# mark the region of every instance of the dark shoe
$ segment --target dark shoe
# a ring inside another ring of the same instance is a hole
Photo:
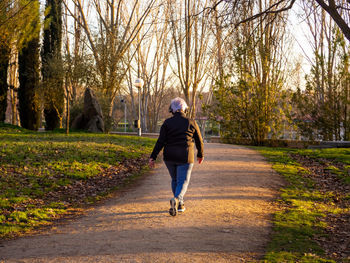
[[[179,204],[178,206],[178,210],[179,214],[180,212],[184,212],[186,209],[184,205],[185,204]]]
[[[173,198],[170,200],[170,204],[171,208],[169,209],[169,213],[171,216],[175,216],[177,215],[179,202],[177,198]]]

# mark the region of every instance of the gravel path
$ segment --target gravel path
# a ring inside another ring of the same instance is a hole
[[[262,157],[254,151],[243,147],[220,144],[205,144],[205,159],[202,165],[195,164],[188,192],[185,197],[186,213],[172,218],[168,213],[170,194],[170,178],[164,164],[159,164],[155,170],[127,191],[88,212],[86,216],[58,226],[38,235],[5,242],[0,247],[0,262],[53,262],[245,262],[262,257],[271,229],[271,215],[274,209],[270,202],[276,197],[278,188],[282,185],[280,177],[276,175]]]

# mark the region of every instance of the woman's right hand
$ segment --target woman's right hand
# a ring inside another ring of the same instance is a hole
[[[149,166],[150,168],[154,168],[155,166],[155,161],[151,158],[149,158]]]
[[[201,158],[197,157],[197,160],[200,165],[203,161],[204,159],[204,157]]]

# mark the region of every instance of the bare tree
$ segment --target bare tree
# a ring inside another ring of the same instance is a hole
[[[350,12],[350,2],[341,0],[326,0],[328,1],[320,0],[314,0],[312,1],[307,1],[316,5],[316,4],[328,13],[341,30],[346,38],[350,41],[350,30],[349,17],[346,13]],[[263,10],[259,11],[256,13],[246,17],[235,23],[235,26],[261,17],[265,18],[269,15],[274,14],[276,15],[280,13],[288,10],[292,8],[296,2],[296,0],[280,0],[278,1],[274,1],[268,6]],[[245,0],[218,0],[211,8],[215,8],[221,4],[229,2],[233,6],[232,10],[235,10],[235,8],[245,2]]]
[[[94,57],[98,74],[101,82],[101,93],[105,100],[103,109],[107,132],[111,128],[112,122],[112,109],[114,99],[121,87],[121,83],[125,76],[129,65],[125,64],[125,55],[130,46],[136,39],[147,17],[154,5],[155,0],[150,0],[142,2],[138,0],[131,1],[121,0],[108,0],[104,1],[94,0],[90,0],[84,5],[81,0],[73,0],[73,4],[77,8],[80,19],[71,10],[67,4],[66,5],[70,13],[81,26],[85,33],[90,47]],[[92,7],[92,12],[96,17],[95,21],[87,16],[86,7],[88,5]],[[135,22],[136,10],[140,10],[139,16]]]
[[[206,12],[199,13],[201,10],[208,6],[208,1],[202,1],[189,0],[181,1],[172,1],[168,0],[168,4],[171,16],[170,17],[173,42],[174,42],[175,56],[176,65],[173,71],[179,81],[181,89],[190,108],[190,116],[194,117],[196,110],[196,96],[207,71],[210,57],[208,56],[210,35],[208,16]]]
[[[284,68],[286,64],[286,49],[284,45],[286,38],[286,33],[285,17],[280,17],[277,19],[272,14],[265,18],[261,17],[243,24],[229,37],[228,48],[226,59],[231,63],[225,70],[225,75],[223,79],[223,83],[217,83],[214,93],[216,99],[209,113],[214,121],[219,115],[222,119],[221,123],[223,130],[223,135],[236,139],[248,139],[255,144],[260,144],[269,136],[277,136],[279,132],[279,128],[282,118],[281,110],[282,106],[281,98],[283,93],[283,85],[285,78]],[[245,16],[251,16],[255,10],[262,10],[272,1],[266,0],[260,0],[256,2],[249,1],[240,6],[232,20],[240,20]]]
[[[350,45],[344,41],[344,37],[340,30],[336,25],[334,20],[330,19],[326,14],[325,10],[317,8],[316,3],[304,3],[303,7],[305,11],[307,24],[310,31],[309,43],[312,49],[313,53],[311,60],[312,68],[306,79],[307,83],[305,92],[298,92],[295,98],[295,102],[298,109],[297,118],[303,120],[307,117],[311,120],[307,122],[302,121],[298,123],[302,134],[312,139],[336,140],[348,139],[349,133],[349,115],[348,111],[349,97],[348,85],[350,76],[349,71],[349,61],[348,56]]]
[[[166,5],[162,5],[151,14],[152,18],[152,26],[145,39],[138,48],[137,56],[135,56],[135,61],[138,65],[134,70],[137,75],[140,71],[140,77],[144,78],[145,84],[142,91],[141,108],[142,112],[141,116],[143,129],[148,131],[155,132],[159,118],[160,111],[166,102],[164,101],[164,97],[166,94],[165,89],[172,86],[174,82],[173,75],[170,74],[169,69],[169,60],[173,45],[169,28],[169,24],[165,19],[164,23],[162,17],[169,18],[169,10]]]
[[[94,82],[95,71],[93,69],[93,58],[91,52],[87,51],[86,35],[83,34],[81,24],[81,18],[76,7],[74,10],[74,16],[78,19],[71,22],[69,19],[68,9],[65,9],[64,18],[64,35],[65,41],[63,50],[64,58],[64,79],[66,110],[65,108],[66,126],[66,132],[68,135],[70,123],[74,120],[70,120],[70,109],[81,108],[83,105],[78,105],[86,87],[91,86]]]

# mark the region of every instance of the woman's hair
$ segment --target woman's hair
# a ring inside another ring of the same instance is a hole
[[[188,107],[185,101],[181,98],[178,97],[171,100],[170,108],[169,106],[169,111],[173,113],[183,111],[181,112],[185,112]]]

